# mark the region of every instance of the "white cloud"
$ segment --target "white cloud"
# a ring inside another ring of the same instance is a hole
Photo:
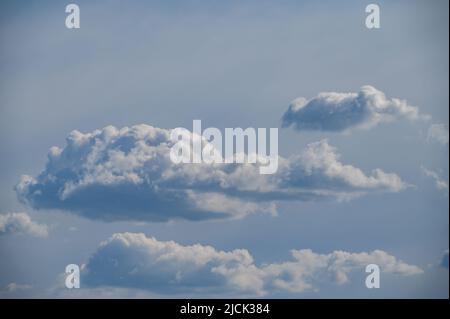
[[[109,220],[162,221],[174,219],[198,220],[224,217],[239,218],[255,212],[276,213],[276,202],[283,200],[313,200],[332,199],[343,200],[362,195],[369,191],[399,191],[408,186],[396,175],[376,168],[369,176],[354,166],[342,164],[337,151],[324,140],[307,145],[303,152],[290,158],[280,158],[277,174],[267,175],[259,174],[258,164],[174,164],[170,159],[170,147],[174,144],[170,139],[170,130],[160,129],[144,124],[120,129],[111,126],[85,134],[75,131],[70,134],[65,148],[51,147],[45,169],[37,177],[23,176],[16,187],[16,191],[22,201],[37,209],[60,209],[77,213],[89,218]]]
[[[399,119],[415,120],[420,119],[426,119],[430,116],[419,114],[418,108],[410,105],[404,100],[393,98],[387,98],[384,93],[371,86],[367,85],[362,87],[358,93],[347,93],[327,92],[321,93],[312,99],[298,98],[292,101],[282,118],[282,123],[284,127],[292,126],[298,130],[347,131],[354,128],[371,128],[381,123],[390,122]]]
[[[449,127],[444,124],[432,124],[429,128],[428,130],[427,139],[429,142],[437,142],[444,145],[448,145],[449,141],[449,132],[448,128]]]
[[[441,177],[440,177],[438,173],[432,170],[430,170],[422,166],[421,168],[423,172],[426,176],[431,178],[434,180],[436,188],[441,191],[445,194],[448,195],[449,189],[448,181],[446,181]]]
[[[19,233],[23,234],[27,234],[38,237],[46,237],[48,234],[48,229],[46,225],[37,223],[32,221],[28,214],[24,213],[9,213],[5,214],[0,214],[0,235],[5,234]]]
[[[322,282],[331,281],[337,284],[343,284],[349,281],[348,275],[353,271],[364,272],[366,265],[372,263],[378,264],[383,272],[405,276],[423,273],[419,267],[407,264],[382,250],[375,250],[371,252],[352,253],[338,250],[328,254],[319,254],[308,249],[302,250],[291,250],[293,260],[279,263],[256,265],[250,253],[243,248],[227,252],[218,250],[210,246],[198,245],[184,246],[172,241],[163,242],[139,233],[117,233],[101,244],[97,251],[93,254],[82,270],[83,282],[90,287],[99,287],[104,286],[145,289],[154,293],[167,294],[175,294],[185,291],[191,293],[224,293],[256,295],[264,295],[281,291],[297,293],[317,290]]]

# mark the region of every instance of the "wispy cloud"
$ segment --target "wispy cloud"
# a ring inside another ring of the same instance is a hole
[[[448,181],[444,180],[437,172],[426,168],[423,165],[421,168],[423,172],[426,176],[431,178],[434,180],[436,188],[441,191],[448,196],[449,190],[449,188]]]
[[[28,290],[33,288],[32,285],[26,284],[21,284],[13,282],[7,285],[5,290],[9,292],[15,292],[19,291]]]

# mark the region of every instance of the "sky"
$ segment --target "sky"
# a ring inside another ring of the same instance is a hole
[[[0,149],[0,298],[43,298],[116,297],[124,298],[223,297],[305,298],[448,298],[449,180],[448,156],[449,55],[447,1],[379,1],[381,29],[366,29],[365,1],[197,1],[79,1],[81,29],[66,29],[65,3],[49,1],[18,1],[0,4]],[[190,164],[175,165],[168,160],[170,130],[180,126],[191,130],[193,120],[200,119],[204,128],[278,128],[280,165],[274,175],[259,175],[255,166]],[[67,289],[64,284],[65,266],[76,263],[81,269],[81,289]],[[367,290],[365,266],[373,262],[381,267],[381,288]]]

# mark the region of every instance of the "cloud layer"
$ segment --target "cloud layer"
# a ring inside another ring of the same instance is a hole
[[[170,159],[170,147],[174,144],[170,139],[170,130],[160,129],[145,124],[120,129],[110,126],[84,134],[74,130],[68,137],[65,148],[51,147],[46,167],[36,178],[24,175],[16,187],[19,200],[37,209],[59,209],[77,213],[93,219],[114,220],[164,221],[172,219],[198,220],[229,217],[238,218],[256,212],[276,213],[276,202],[283,200],[314,200],[331,199],[344,200],[359,196],[369,191],[399,191],[408,186],[396,174],[386,173],[380,169],[374,169],[369,176],[356,167],[342,163],[336,150],[325,140],[309,144],[300,154],[287,159],[280,157],[278,171],[271,175],[260,175],[257,164],[174,164]]]
[[[372,128],[380,123],[389,122],[399,119],[416,120],[420,118],[426,118],[429,116],[420,115],[418,108],[410,105],[404,100],[393,98],[387,98],[384,93],[371,86],[362,86],[358,93],[345,93],[329,92],[319,93],[319,95],[309,100],[302,97],[292,101],[282,118],[282,123],[283,127],[288,127],[292,125],[297,130],[345,131],[355,128]]]
[[[383,251],[377,250],[370,252],[352,253],[338,250],[328,254],[318,254],[308,249],[291,251],[292,260],[279,263],[256,265],[251,254],[246,249],[239,249],[227,252],[218,250],[210,246],[198,245],[184,246],[172,241],[164,242],[140,233],[116,233],[99,247],[82,270],[83,282],[92,287],[110,286],[115,287],[146,289],[155,293],[169,294],[186,292],[193,293],[221,293],[244,294],[260,296],[280,291],[297,293],[319,289],[321,283],[331,281],[337,284],[343,284],[349,281],[348,275],[353,271],[364,272],[366,264],[378,264],[384,273],[392,273],[403,276],[423,273],[419,267],[407,264]]]
[[[48,229],[46,225],[36,223],[32,221],[28,214],[24,213],[9,213],[5,214],[0,214],[0,235],[5,234],[11,234],[15,233],[26,234],[38,237],[46,237],[48,234]]]

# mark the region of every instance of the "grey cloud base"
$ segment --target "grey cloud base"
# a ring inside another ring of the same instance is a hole
[[[78,214],[85,217],[109,221],[122,220],[149,221],[165,221],[175,219],[200,220],[224,218],[240,218],[253,213],[265,213],[276,214],[276,202],[284,200],[347,200],[372,191],[384,191],[395,192],[405,189],[408,185],[395,174],[376,169],[368,175],[356,167],[341,163],[339,153],[325,140],[309,144],[300,154],[287,158],[279,157],[278,171],[271,175],[260,175],[257,164],[174,164],[170,159],[170,149],[173,143],[170,139],[170,130],[160,129],[145,124],[120,129],[110,126],[84,134],[74,130],[67,138],[67,145],[63,148],[51,147],[46,167],[36,178],[24,174],[15,189],[20,200],[36,209],[58,209]]]
[[[386,97],[384,93],[368,85],[362,87],[358,93],[347,93],[327,92],[321,93],[317,96],[308,100],[302,97],[292,101],[282,118],[282,123],[283,127],[293,126],[297,130],[343,131],[347,131],[354,128],[372,128],[380,123],[393,121],[399,119],[416,120],[420,118],[428,118],[428,115],[420,115],[418,108],[410,105],[404,100],[394,98],[390,99]]]
[[[328,254],[320,254],[307,249],[291,251],[292,260],[278,263],[256,265],[251,254],[244,248],[226,252],[218,250],[213,247],[198,244],[189,246],[184,246],[172,241],[160,241],[140,233],[116,233],[103,243],[91,257],[82,270],[82,281],[90,287],[100,287],[104,286],[142,289],[162,294],[187,293],[194,294],[203,293],[238,294],[254,296],[262,296],[277,292],[298,293],[317,290],[323,282],[332,282],[336,284],[343,284],[349,281],[348,275],[354,271],[364,272],[365,266],[372,263],[378,264],[384,273],[391,273],[403,276],[422,274],[422,269],[416,266],[407,264],[382,250],[356,253],[341,251],[334,251]]]

